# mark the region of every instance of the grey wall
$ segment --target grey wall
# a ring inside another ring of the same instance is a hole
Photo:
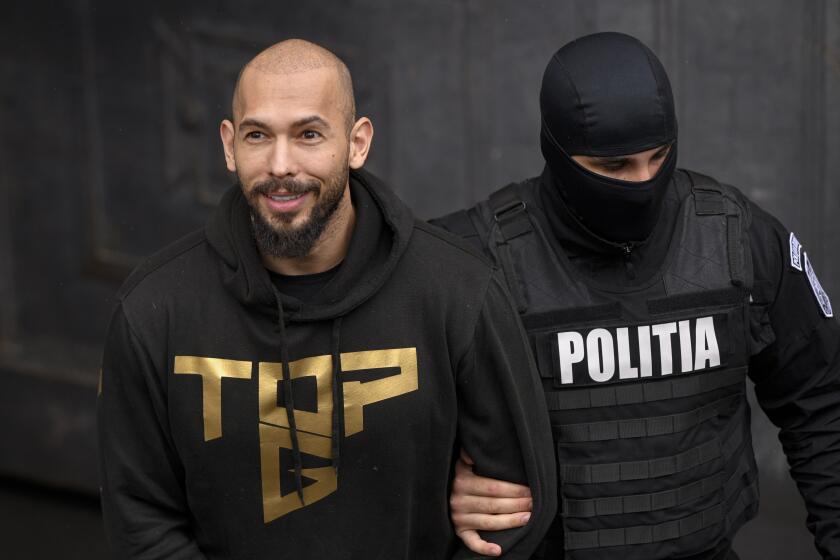
[[[115,289],[137,259],[200,225],[228,182],[217,137],[218,122],[225,115],[237,68],[261,48],[283,37],[304,37],[328,46],[347,61],[355,78],[360,112],[372,116],[376,132],[369,168],[388,179],[420,216],[431,217],[472,203],[504,183],[540,172],[537,93],[544,64],[557,47],[580,34],[615,29],[636,35],[659,53],[671,76],[680,112],[680,163],[736,185],[798,233],[828,292],[840,298],[840,259],[835,258],[840,235],[840,193],[840,5],[837,0],[705,0],[572,0],[551,2],[484,0],[223,1],[116,1],[16,2],[4,7],[0,28],[0,416],[0,435],[0,539],[13,545],[27,540],[26,508],[14,506],[27,499],[44,506],[31,519],[68,518],[73,500],[57,503],[30,483],[76,492],[82,518],[90,518],[89,496],[96,494],[95,446],[92,429],[99,351]],[[773,429],[758,411],[755,428],[763,492],[761,516],[743,531],[738,546],[744,558],[814,557],[800,501],[788,479]]]

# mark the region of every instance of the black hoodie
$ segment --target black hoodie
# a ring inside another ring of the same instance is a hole
[[[122,288],[105,347],[99,417],[103,511],[111,544],[119,558],[297,558],[469,558],[449,524],[448,499],[452,464],[460,445],[474,458],[479,473],[530,485],[535,501],[531,520],[525,528],[502,533],[497,540],[512,558],[527,558],[550,523],[556,507],[551,436],[536,369],[502,279],[487,263],[453,237],[417,220],[386,187],[366,172],[351,173],[351,191],[357,219],[349,251],[339,270],[319,294],[305,304],[276,292],[260,259],[250,230],[248,206],[238,187],[230,189],[206,228],[175,243],[139,267]]]

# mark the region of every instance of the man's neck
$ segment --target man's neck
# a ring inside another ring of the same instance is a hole
[[[352,204],[349,187],[347,188],[339,206],[310,252],[303,257],[293,258],[276,257],[261,253],[261,259],[266,268],[281,275],[292,276],[309,275],[327,271],[339,265],[346,256],[352,236],[355,224],[355,210]]]

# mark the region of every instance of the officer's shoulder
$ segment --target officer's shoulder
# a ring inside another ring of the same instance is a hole
[[[749,221],[749,228],[753,236],[759,235],[765,237],[771,236],[775,237],[780,236],[786,236],[788,231],[782,223],[774,216],[763,208],[738,187],[728,183],[721,182],[709,176],[694,172],[690,172],[696,176],[712,181],[721,187],[724,195],[740,204],[745,211]]]
[[[776,217],[764,209],[739,188],[733,185],[712,179],[717,184],[722,187],[724,195],[740,204],[747,219],[747,228],[754,260],[762,270],[770,266],[775,271],[779,259],[784,256],[784,250],[790,232]],[[709,176],[691,172],[698,176],[709,179]]]
[[[144,295],[166,291],[171,288],[177,274],[190,268],[183,261],[198,253],[203,254],[206,236],[203,228],[192,232],[177,240],[148,257],[135,268],[124,282],[117,294],[117,299],[125,304],[130,300],[143,299]]]
[[[429,222],[469,241],[474,245],[482,248],[486,245],[488,233],[492,229],[494,221],[494,212],[492,204],[492,198],[504,191],[513,192],[518,194],[535,188],[538,181],[538,176],[521,181],[508,184],[494,191],[485,199],[480,201],[470,208],[459,210],[431,220]]]
[[[431,223],[417,219],[414,226],[415,231],[414,240],[423,250],[431,252],[439,258],[447,260],[452,259],[469,263],[477,264],[482,267],[492,267],[492,263],[482,251],[477,233],[471,237],[462,236],[443,226],[436,220]]]
[[[749,198],[739,189],[733,185],[723,182],[712,176],[698,171],[682,168],[678,168],[676,177],[679,189],[686,197],[691,191],[692,187],[715,189],[719,189],[722,195],[736,203],[748,212],[751,211]]]

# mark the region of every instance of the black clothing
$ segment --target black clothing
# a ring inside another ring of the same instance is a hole
[[[461,445],[473,456],[481,473],[531,485],[536,509],[528,527],[499,534],[499,542],[515,558],[527,558],[554,517],[556,492],[547,414],[537,406],[541,399],[536,370],[504,283],[486,262],[458,239],[416,220],[390,190],[366,172],[352,172],[350,181],[357,221],[348,253],[329,283],[305,302],[279,293],[262,265],[250,230],[248,205],[238,188],[230,189],[206,227],[163,250],[135,271],[121,290],[105,347],[99,415],[103,512],[111,543],[120,558],[207,559],[211,558],[475,558],[458,543],[448,518],[448,490],[452,464]]]
[[[540,105],[544,132],[549,132],[568,155],[616,156],[639,152],[669,143],[678,137],[673,98],[667,74],[654,53],[634,37],[614,32],[604,32],[581,37],[567,44],[557,51],[549,62],[544,73],[540,95]]]
[[[701,559],[725,554],[737,528],[755,512],[754,461],[749,442],[749,419],[742,380],[722,384],[723,371],[745,363],[762,408],[781,430],[780,438],[809,512],[808,524],[824,557],[840,558],[840,327],[822,314],[805,274],[789,265],[790,232],[731,187],[720,187],[725,203],[722,207],[712,180],[692,191],[688,172],[678,171],[668,190],[657,225],[647,242],[627,247],[595,237],[568,217],[568,208],[556,202],[551,182],[538,177],[501,191],[472,209],[443,217],[435,222],[469,239],[498,261],[507,276],[538,358],[558,447],[563,510],[542,549],[545,558],[665,558],[690,555]],[[673,375],[658,378],[656,367],[645,377],[639,357],[644,351],[621,352],[619,337],[628,335],[632,350],[656,313],[665,318],[658,323],[688,321],[686,328],[699,328],[700,310],[712,317],[721,355],[719,368],[706,361],[699,372],[683,371],[683,348],[697,352],[698,330],[689,332],[673,349]],[[717,450],[702,449],[679,457],[672,454],[711,441],[719,443]],[[606,349],[607,334],[617,340],[616,360]],[[612,359],[617,373],[607,378],[605,360]],[[725,472],[719,482],[704,464]],[[563,384],[564,365],[574,384]],[[511,191],[519,197],[499,205]],[[670,448],[671,462],[659,460]],[[708,439],[716,429],[721,437]],[[675,269],[674,258],[684,259]]]
[[[646,282],[661,266],[661,256],[667,253],[677,221],[679,200],[674,196],[665,196],[662,203],[664,207],[648,239],[641,243],[632,241],[616,242],[601,238],[591,233],[576,218],[552,183],[550,174],[546,168],[539,179],[540,185],[535,191],[538,200],[528,209],[540,217],[540,223],[546,224],[550,244],[562,245],[564,254],[580,273],[595,281],[607,277],[611,286],[626,288]]]
[[[279,293],[296,299],[302,302],[309,301],[326,286],[338,271],[339,265],[328,270],[319,273],[304,275],[284,275],[269,271],[270,278],[272,283]]]
[[[540,94],[541,125],[541,147],[551,179],[574,214],[589,230],[603,238],[615,241],[645,241],[656,223],[662,201],[675,168],[677,157],[677,129],[673,98],[668,78],[661,64],[653,53],[635,38],[618,33],[610,32],[591,35],[575,40],[558,50],[547,65]],[[628,155],[671,144],[670,152],[656,175],[646,182],[627,182],[590,172],[571,159],[573,155],[606,156]]]

